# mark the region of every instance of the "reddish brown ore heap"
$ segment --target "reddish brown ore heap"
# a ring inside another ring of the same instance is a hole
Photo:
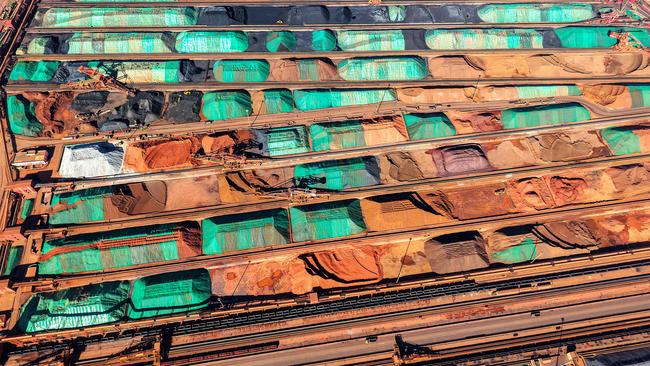
[[[111,197],[111,201],[113,205],[117,206],[118,210],[127,214],[138,214],[156,212],[160,212],[164,210],[167,199],[167,189],[165,183],[161,181],[151,181],[153,182],[127,184],[129,185]]]
[[[372,247],[359,247],[354,249],[350,248],[342,248],[324,252],[317,252],[306,255],[304,259],[307,264],[308,271],[327,279],[333,279],[344,283],[361,282],[375,282],[381,280],[383,276],[377,260],[377,254]]]
[[[74,131],[80,123],[75,117],[76,113],[72,108],[72,102],[75,96],[72,92],[53,92],[51,93],[26,93],[22,95],[31,102],[35,104],[34,113],[37,119],[42,123],[44,127],[41,134],[45,136],[55,136],[67,131]]]
[[[200,148],[200,143],[198,139],[192,138],[174,140],[163,142],[159,141],[152,143],[142,143],[139,147],[144,149],[144,159],[147,167],[154,169],[185,164],[190,162],[193,156]]]

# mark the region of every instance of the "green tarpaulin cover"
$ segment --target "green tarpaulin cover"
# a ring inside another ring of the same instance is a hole
[[[262,82],[266,81],[269,75],[270,68],[269,63],[265,60],[221,60],[215,62],[213,68],[213,72],[216,80],[222,82]]]
[[[62,252],[40,261],[38,268],[39,274],[50,274],[72,273],[104,270],[149,263],[169,261],[179,259],[178,244],[175,239],[165,237],[175,234],[175,225],[156,225],[104,232],[93,234],[71,236],[63,239],[49,240],[44,243],[40,253],[45,255],[56,249],[61,248],[68,250],[78,248],[78,250]],[[106,245],[102,248],[98,248],[101,243]]]
[[[290,127],[283,127],[264,130],[254,130],[255,140],[263,145],[260,152],[261,154],[270,156],[272,157],[304,153],[309,152],[309,146],[307,134],[305,126],[292,126]]]
[[[203,98],[202,113],[205,118],[212,121],[232,119],[251,115],[252,111],[252,101],[250,95],[245,91],[217,91],[215,92],[208,92],[203,94]]]
[[[93,271],[99,271],[103,269],[100,250],[95,248],[58,254],[42,261],[38,264],[39,271],[39,275],[52,275],[66,273],[75,273]]]
[[[638,153],[642,153],[641,149],[639,136],[631,129],[620,127],[609,127],[611,128],[606,128],[600,131],[601,135],[614,155],[624,155]]]
[[[46,11],[43,17],[42,27],[148,27],[159,26],[178,27],[195,25],[197,20],[197,11],[193,8],[131,8],[127,10],[123,8],[109,8],[98,7],[94,8],[51,8]]]
[[[404,57],[372,58],[361,58],[345,59],[340,62],[338,66],[338,73],[344,80],[357,81],[394,81],[419,80],[424,79],[427,75],[427,65],[425,60],[419,57]]]
[[[456,134],[456,129],[446,115],[442,113],[432,113],[428,114],[404,114],[404,120],[410,140],[418,140],[444,137],[451,136]]]
[[[298,66],[299,78],[300,81],[320,81],[319,70],[319,63],[317,59],[300,59],[296,61]]]
[[[580,89],[574,85],[532,85],[528,86],[516,86],[515,88],[520,99],[542,98],[560,96],[577,96],[581,95]]]
[[[626,9],[625,11],[625,15],[634,20],[641,20],[644,18],[640,14],[631,9]],[[602,12],[602,9],[601,10]]]
[[[151,82],[172,83],[178,83],[180,80],[180,69],[181,61],[177,60],[175,61],[114,61],[94,61],[86,62],[85,66],[96,69],[105,74],[126,82],[145,83]],[[85,78],[90,80],[90,77]]]
[[[340,30],[336,32],[339,48],[343,51],[398,51],[405,50],[405,39],[401,30],[378,30],[374,31],[364,30]]]
[[[113,187],[101,187],[59,194],[54,194],[52,198],[51,205],[64,204],[68,205],[69,208],[50,214],[48,223],[52,225],[76,223],[81,223],[93,221],[102,221],[105,219],[104,214],[104,198],[113,193]]]
[[[160,53],[172,53],[171,42],[170,36],[160,33],[74,33],[68,41],[68,54],[120,54],[141,53],[145,54]]]
[[[37,137],[43,128],[43,126],[36,118],[34,110],[34,105],[26,99],[20,95],[16,96],[12,95],[7,97],[7,118],[11,132],[15,134],[32,137]]]
[[[116,230],[71,236],[60,239],[49,240],[44,243],[42,250],[42,254],[46,254],[51,250],[58,247],[67,246],[75,246],[84,245],[92,243],[118,241],[139,238],[154,238],[169,235],[175,232],[176,225],[172,224],[164,224],[166,225],[145,226]]]
[[[375,157],[367,157],[365,158],[356,158],[341,160],[336,160],[304,164],[294,166],[294,178],[296,185],[330,190],[338,190],[376,185],[380,183],[379,178],[379,167]]]
[[[290,52],[294,50],[296,46],[297,42],[295,35],[291,32],[287,31],[280,31],[276,32],[274,31],[267,34],[266,44],[266,48],[271,52]]]
[[[22,255],[24,250],[24,246],[16,246],[12,245],[10,249],[6,260],[4,269],[2,275],[6,276],[10,275],[14,268],[19,265],[22,258]]]
[[[650,37],[645,29],[640,28],[620,27],[564,27],[553,30],[560,40],[562,47],[567,48],[609,48],[613,46],[617,43],[616,39],[610,36],[610,32],[624,33],[629,33],[644,46],[650,46]]]
[[[62,248],[68,250],[78,248],[78,250],[61,252],[39,262],[39,274],[50,274],[73,273],[91,271],[97,271],[149,263],[160,262],[179,259],[178,243],[167,236],[175,234],[175,225],[157,225],[75,236],[54,240],[46,241],[43,245],[41,253],[45,255],[58,248]],[[109,244],[102,248],[97,247],[100,243]]]
[[[331,202],[304,206],[290,207],[290,217],[293,239],[296,242],[343,237],[361,233],[365,231],[366,227],[363,217],[359,200]]]
[[[312,144],[313,151],[321,151],[343,149],[365,146],[364,130],[361,121],[344,121],[335,123],[313,124],[310,127],[310,133]]]
[[[128,299],[129,283],[125,281],[115,281],[67,289],[54,292],[42,293],[33,295],[23,307],[18,324],[18,328],[29,333],[44,331],[77,328],[110,323],[118,321],[124,317],[126,304]]]
[[[596,15],[591,5],[585,4],[488,4],[481,6],[478,10],[478,16],[483,22],[494,23],[567,23],[584,21],[595,17]]]
[[[387,6],[388,10],[389,20],[392,22],[403,22],[406,18],[406,6],[401,5],[397,5],[395,6]]]
[[[502,122],[505,129],[511,129],[531,127],[583,121],[591,119],[590,113],[586,108],[579,104],[575,103],[568,104],[548,105],[544,106],[515,108],[502,111]]]
[[[531,238],[525,238],[521,243],[512,247],[496,252],[492,254],[492,260],[496,262],[508,264],[519,263],[524,262],[531,261],[536,258],[537,253],[536,246]]]
[[[204,269],[191,270],[160,274],[141,278],[133,282],[131,301],[128,309],[127,316],[132,319],[138,319],[185,312],[201,309],[208,305],[211,294],[211,279],[208,271]]]
[[[45,36],[36,37],[28,43],[27,52],[29,54],[46,54],[51,52],[55,45],[55,41],[53,37]]]
[[[313,89],[309,90],[298,90],[294,91],[294,96],[296,107],[301,110],[305,111],[318,109],[342,107],[346,106],[372,104],[383,102],[387,102],[396,100],[396,96],[394,90],[390,89],[349,89],[345,90],[335,89]]]
[[[180,81],[179,74],[181,61],[159,61],[127,62],[103,63],[102,68],[111,70],[119,80],[125,80],[128,82],[150,82],[177,83]]]
[[[650,85],[644,84],[635,84],[627,86],[632,100],[631,107],[634,108],[646,107],[650,106]]]
[[[289,242],[288,216],[286,211],[278,209],[265,211],[248,213],[243,215],[229,215],[202,220],[203,248],[204,254],[221,254],[227,252],[255,248],[259,248],[272,245],[285,244]]]
[[[56,72],[60,65],[60,62],[56,61],[20,61],[13,67],[8,80],[17,81],[26,81],[43,82],[50,81]]]
[[[315,51],[324,52],[333,51],[337,46],[337,41],[336,36],[333,31],[327,30],[316,30],[312,32],[312,49]]]
[[[31,214],[34,204],[34,199],[28,199],[24,201],[21,209],[20,218],[24,220],[25,219]]]
[[[155,243],[151,243],[144,245],[123,245],[101,250],[97,248],[91,248],[55,255],[39,263],[39,274],[44,275],[50,275],[66,273],[74,273],[106,270],[129,266],[151,263],[169,261],[179,259],[178,250],[176,241],[172,240]]]
[[[272,89],[268,90],[264,90],[264,101],[266,110],[266,114],[288,113],[293,111],[294,107],[294,103],[293,96],[290,90],[286,89]]]
[[[244,32],[236,31],[223,31],[219,32],[183,32],[177,35],[176,40],[176,50],[181,53],[215,53],[244,52],[248,47],[248,37]]]
[[[536,49],[543,48],[543,35],[535,30],[531,29],[486,29],[435,29],[427,30],[425,37],[427,46],[431,49],[436,50],[454,50],[477,49]]]

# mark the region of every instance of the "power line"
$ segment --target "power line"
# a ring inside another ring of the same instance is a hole
[[[401,259],[400,264],[400,266],[396,280],[395,284],[399,283],[400,278],[402,269],[403,267],[405,258],[408,253],[412,239],[413,238],[409,238],[409,243],[408,241],[407,247],[404,254]]]

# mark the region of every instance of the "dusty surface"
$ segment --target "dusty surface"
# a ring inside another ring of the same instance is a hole
[[[429,65],[435,78],[447,78],[451,75],[462,75],[467,78],[504,77],[561,77],[610,76],[636,74],[648,74],[647,68],[650,57],[645,53],[633,53],[619,54],[615,53],[603,54],[570,53],[568,54],[544,55],[497,55],[481,56],[477,55],[459,56],[447,56],[433,57],[429,59]]]
[[[648,240],[650,236],[650,216],[633,212],[628,215],[548,223],[543,225],[506,228],[493,233],[463,232],[436,237],[428,240],[406,240],[396,243],[338,249],[305,255],[301,257],[285,256],[270,256],[264,260],[213,268],[213,291],[219,296],[253,296],[274,295],[288,293],[303,294],[319,288],[324,289],[337,288],[423,274],[442,274],[481,269],[495,263],[491,258],[492,254],[519,244],[527,238],[535,245],[535,260],[555,258],[584,253],[604,247]]]
[[[381,280],[383,275],[377,259],[377,254],[372,247],[359,247],[354,249],[350,248],[335,249],[331,251],[311,253],[303,257],[311,274],[318,275],[323,278],[345,283],[370,282],[375,282]]]
[[[406,228],[445,222],[449,220],[442,214],[435,211],[421,196],[421,194],[397,194],[375,197],[371,199],[362,200],[361,205],[367,227],[369,231],[379,231]]]
[[[213,175],[201,177],[170,180],[165,182],[167,189],[167,198],[165,210],[175,210],[216,205],[222,202],[219,189],[218,181],[218,177]]]
[[[217,280],[214,289],[220,294],[233,293],[240,296],[288,293],[301,294],[317,288],[335,288],[394,278],[401,276],[450,273],[484,268],[496,262],[490,258],[494,253],[510,248],[528,240],[535,246],[534,259],[555,258],[584,253],[606,247],[646,241],[650,239],[650,216],[644,213],[632,212],[627,215],[606,216],[516,227],[510,227],[494,232],[462,232],[424,240],[407,240],[397,243],[382,243],[350,249],[339,249],[308,254],[301,257],[283,256],[246,264],[213,269]],[[561,175],[553,174],[507,181],[502,183],[489,183],[442,191],[425,191],[414,194],[394,194],[362,200],[362,212],[369,231],[404,229],[421,225],[431,225],[477,218],[487,218],[510,213],[531,212],[575,204],[604,201],[650,193],[645,183],[650,179],[649,169],[643,165],[629,165],[589,172],[577,171]]]
[[[584,131],[569,134],[544,134],[534,137],[528,139],[534,153],[542,160],[548,162],[578,160],[606,156],[609,154],[608,149],[595,133]]]
[[[326,81],[339,79],[338,73],[336,68],[331,61],[324,59],[315,59],[313,69],[317,72],[313,72],[306,75],[299,70],[299,62],[296,60],[284,60],[272,60],[269,62],[270,66],[268,81]]]
[[[111,198],[111,203],[118,208],[119,211],[128,214],[140,214],[164,211],[168,195],[166,183],[158,180],[144,183],[132,183],[123,188],[118,190]]]
[[[234,152],[234,148],[236,144],[236,140],[229,135],[225,134],[226,135],[217,136],[213,137],[209,136],[205,136],[201,138],[201,145],[203,150],[206,154],[217,153],[227,153],[231,154]]]
[[[124,167],[124,172],[135,171],[143,171],[173,167],[188,167],[193,165],[193,156],[201,147],[200,141],[195,138],[180,138],[173,140],[160,140],[131,143],[126,150],[125,156]]]
[[[439,192],[435,192],[421,193],[423,199],[432,205],[445,210],[445,214],[452,218],[462,220],[470,219],[480,217],[494,216],[507,214],[516,211],[513,203],[506,191],[504,183],[496,183],[472,187],[472,189],[464,188]]]
[[[446,111],[445,114],[451,121],[459,134],[477,132],[494,131],[503,129],[503,125],[501,123],[501,111],[469,112],[455,111]]]
[[[394,120],[363,121],[364,140],[367,146],[387,144],[399,142],[408,141],[408,133],[401,117]]]
[[[432,271],[441,274],[459,272],[484,268],[490,265],[485,249],[485,245],[482,238],[479,233],[475,232],[464,233],[458,237],[454,238],[452,234],[432,239],[424,244],[427,258],[435,258],[439,259],[431,262]]]
[[[71,92],[53,92],[51,93],[28,93],[24,94],[25,98],[34,104],[34,114],[38,120],[44,127],[40,135],[52,137],[61,136],[64,132],[70,132],[74,133],[78,132],[82,122],[77,118],[77,111],[71,108],[75,95]],[[85,129],[89,132],[93,130]]]

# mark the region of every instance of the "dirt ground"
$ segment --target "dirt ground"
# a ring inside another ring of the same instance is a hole
[[[197,208],[207,206],[216,205],[222,202],[219,189],[218,177],[214,175],[192,178],[187,178],[171,180],[165,182],[167,186],[167,200],[165,210],[176,210],[190,208]]]
[[[304,294],[319,288],[329,289],[363,285],[402,277],[463,272],[484,268],[495,262],[491,258],[492,254],[518,244],[528,237],[535,246],[535,260],[556,258],[585,253],[603,247],[650,240],[650,214],[632,212],[626,215],[553,223],[539,228],[538,234],[534,226],[509,229],[499,232],[449,234],[441,237],[429,239],[407,239],[397,242],[339,248],[298,256],[272,256],[252,262],[244,261],[226,266],[217,266],[211,269],[213,280],[213,292],[219,296],[261,296],[285,294]],[[563,242],[550,242],[548,238],[561,238]]]

